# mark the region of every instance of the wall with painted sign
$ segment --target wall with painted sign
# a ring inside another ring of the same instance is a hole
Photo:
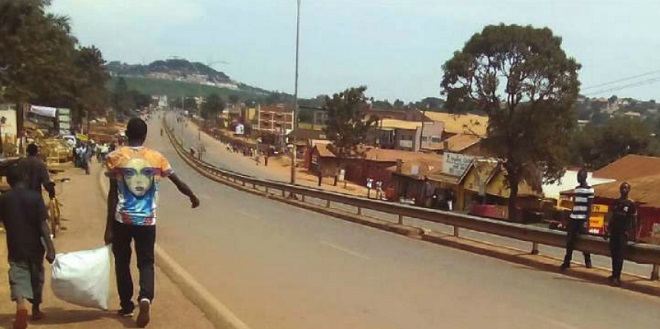
[[[456,153],[446,152],[443,155],[443,167],[442,172],[445,174],[458,177],[462,177],[465,172],[475,157]]]

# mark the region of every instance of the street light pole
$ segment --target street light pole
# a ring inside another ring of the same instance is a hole
[[[297,128],[298,110],[298,88],[299,66],[299,50],[300,28],[300,14],[301,0],[297,0],[297,10],[296,29],[295,72],[294,102],[293,121],[292,132],[297,133]],[[291,176],[290,183],[295,185],[296,177],[296,172],[297,152],[295,142],[295,133],[291,139],[292,149]]]

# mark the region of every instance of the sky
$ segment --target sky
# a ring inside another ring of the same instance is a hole
[[[381,99],[413,101],[426,97],[439,97],[443,63],[473,35],[489,24],[519,24],[550,28],[563,39],[563,50],[583,65],[579,73],[584,95],[591,97],[614,95],[642,99],[660,99],[660,1],[650,0],[375,0],[301,0],[299,92],[302,98],[334,93],[352,86],[367,85],[367,95]],[[54,0],[50,11],[70,17],[74,33],[82,45],[94,45],[101,49],[107,62],[115,60],[134,64],[175,57],[206,63],[228,74],[232,79],[262,88],[294,93],[296,0]],[[642,77],[600,87],[598,85],[638,75]],[[636,86],[618,90],[609,90],[629,83]],[[645,80],[651,84],[640,85]]]

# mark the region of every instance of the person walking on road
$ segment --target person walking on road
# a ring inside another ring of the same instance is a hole
[[[140,287],[138,296],[139,312],[137,323],[138,327],[144,327],[150,322],[150,310],[154,295],[154,247],[156,236],[156,213],[160,178],[169,178],[181,193],[188,197],[193,208],[197,208],[200,202],[190,188],[175,175],[168,161],[161,153],[143,146],[147,135],[147,124],[139,118],[133,118],[127,123],[126,134],[129,145],[120,148],[108,155],[106,166],[110,184],[108,195],[107,221],[104,239],[106,244],[111,244],[115,260],[115,267],[120,304],[119,316],[132,317],[135,306],[132,300],[133,294],[133,283],[130,270],[131,244],[134,241],[140,279],[139,280]]]
[[[55,258],[55,250],[47,222],[48,216],[46,208],[41,195],[27,187],[26,178],[17,166],[13,166],[8,169],[7,179],[12,189],[0,197],[0,220],[3,224],[6,231],[6,237],[9,265],[9,282],[12,301],[16,303],[16,315],[13,329],[27,329],[28,315],[26,300],[32,304],[32,321],[41,320],[44,316],[39,307],[43,300],[42,296],[45,274],[43,263],[44,255],[48,262],[52,264]]]
[[[563,271],[570,267],[574,248],[578,235],[587,233],[587,227],[591,212],[594,196],[594,189],[587,184],[587,173],[586,169],[582,169],[577,173],[577,178],[579,185],[574,189],[573,193],[574,203],[572,211],[568,220],[567,230],[566,253],[562,264],[559,269]],[[592,268],[591,255],[584,252],[585,263],[586,268]]]
[[[629,232],[632,228],[636,228],[636,208],[635,203],[628,198],[631,187],[629,183],[625,182],[620,185],[620,198],[617,200],[612,208],[611,217],[607,226],[607,231],[606,238],[609,238],[609,243],[612,261],[612,274],[608,279],[613,286],[621,286],[620,280],[624,259],[624,253],[629,237]]]
[[[23,177],[25,178],[25,183],[29,189],[34,191],[41,195],[42,195],[42,186],[48,193],[50,199],[55,199],[55,184],[50,179],[46,164],[38,156],[39,150],[37,145],[32,143],[27,146],[27,155],[28,156],[18,161],[18,169]]]

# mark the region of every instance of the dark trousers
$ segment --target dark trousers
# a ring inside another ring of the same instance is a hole
[[[130,270],[131,254],[132,254],[131,241],[135,241],[135,248],[139,273],[139,281],[140,287],[138,300],[145,298],[153,301],[154,295],[154,249],[156,234],[156,226],[142,226],[123,224],[116,221],[113,226],[113,243],[112,247],[115,260],[115,266],[118,292],[120,299],[120,305],[123,310],[134,310],[134,305],[132,299],[134,290],[132,278]]]
[[[624,252],[627,245],[628,239],[627,235],[624,230],[624,232],[612,232],[609,243],[612,261],[612,278],[620,279],[621,274],[623,266],[624,258]]]
[[[586,220],[569,219],[567,229],[566,254],[564,260],[564,265],[570,265],[577,238],[580,234],[586,234],[587,230],[585,224],[586,224]],[[585,260],[585,264],[591,264],[591,255],[588,253],[583,253]]]

